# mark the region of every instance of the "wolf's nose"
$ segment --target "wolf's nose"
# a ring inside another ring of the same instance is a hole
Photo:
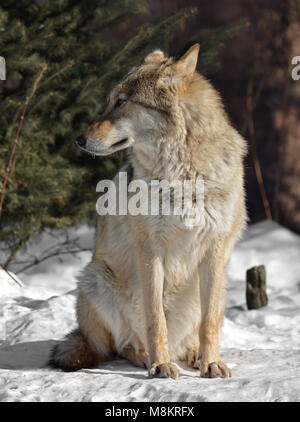
[[[82,135],[81,135],[76,138],[76,142],[80,147],[84,147],[86,144],[86,138]]]

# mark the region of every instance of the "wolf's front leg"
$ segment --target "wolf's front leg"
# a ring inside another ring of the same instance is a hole
[[[147,346],[149,355],[150,363],[149,376],[154,377],[166,377],[177,378],[179,373],[177,367],[170,362],[168,347],[168,336],[166,320],[163,307],[163,294],[164,272],[160,259],[153,254],[145,243],[142,248],[139,248],[139,263],[140,269],[139,274],[142,285],[144,309],[145,313]]]
[[[225,272],[225,251],[226,243],[223,239],[218,241],[210,251],[206,255],[200,266],[200,288],[201,310],[202,317],[201,322],[199,335],[200,339],[200,372],[202,377],[207,377],[211,378],[220,377],[224,378],[231,377],[231,373],[225,364],[221,361],[219,351],[219,334],[222,324],[226,301]]]

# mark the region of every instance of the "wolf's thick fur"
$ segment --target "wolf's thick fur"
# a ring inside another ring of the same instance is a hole
[[[224,272],[234,245],[245,225],[246,217],[244,194],[243,157],[246,151],[245,141],[230,124],[218,94],[209,82],[195,71],[200,46],[196,45],[177,61],[167,58],[158,50],[147,56],[141,65],[133,69],[111,92],[107,109],[98,122],[88,128],[84,136],[86,141],[82,149],[97,155],[104,155],[131,146],[129,161],[133,179],[142,179],[148,183],[152,180],[195,180],[201,176],[205,187],[203,224],[199,227],[187,228],[180,216],[103,216],[98,219],[95,250],[92,261],[80,274],[77,312],[79,328],[53,350],[51,364],[69,371],[99,363],[115,354],[125,357],[136,365],[148,367],[150,376],[168,376],[177,378],[178,369],[172,362],[185,359],[192,366],[197,363],[203,377],[230,377],[230,371],[219,357],[219,334],[226,302],[226,278]]]

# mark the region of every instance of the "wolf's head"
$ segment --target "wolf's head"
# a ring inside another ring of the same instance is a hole
[[[171,134],[176,124],[176,113],[180,99],[190,84],[196,69],[198,55],[200,46],[197,44],[191,47],[177,62],[167,57],[158,49],[146,56],[142,64],[134,68],[113,88],[108,97],[108,105],[100,119],[88,128],[84,134],[78,137],[76,141],[80,148],[95,155],[107,155],[131,146],[144,145],[157,139],[165,133]]]

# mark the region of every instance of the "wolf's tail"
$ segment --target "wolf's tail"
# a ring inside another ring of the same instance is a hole
[[[75,371],[84,368],[90,368],[95,366],[98,364],[99,358],[90,345],[80,330],[81,329],[77,329],[66,336],[65,340],[58,344],[52,349],[48,365],[54,368],[59,368],[66,372]]]

